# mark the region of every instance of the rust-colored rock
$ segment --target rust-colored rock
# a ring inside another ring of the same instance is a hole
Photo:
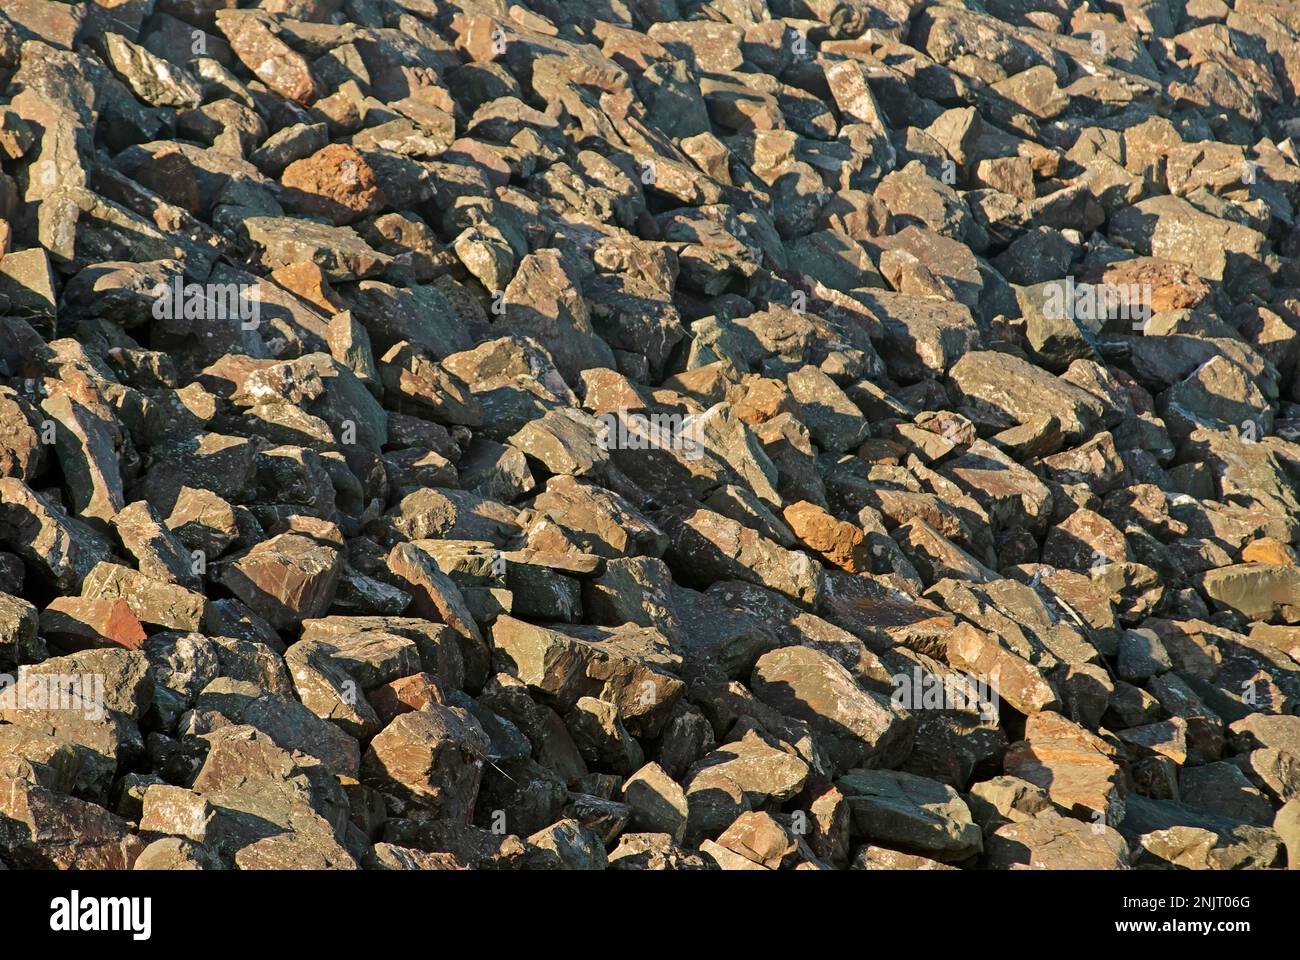
[[[53,600],[40,615],[40,631],[48,641],[69,652],[100,647],[123,647],[129,649],[139,649],[145,640],[147,634],[125,599],[91,599],[76,597],[60,597]]]
[[[293,162],[286,168],[281,177],[287,202],[302,214],[324,217],[336,225],[350,224],[380,210],[385,205],[384,194],[377,181],[376,174],[364,157],[354,148],[341,144],[331,144],[309,157]]]

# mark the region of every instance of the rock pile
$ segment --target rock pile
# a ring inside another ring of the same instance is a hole
[[[1287,0],[93,0],[6,0],[0,7],[0,843],[0,867],[21,868],[676,869],[1282,867],[1300,863],[1300,179],[1300,11]]]

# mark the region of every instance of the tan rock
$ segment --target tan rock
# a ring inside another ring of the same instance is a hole
[[[1129,850],[1122,836],[1112,827],[1066,818],[1053,813],[1046,813],[1030,820],[1008,823],[998,828],[987,840],[988,865],[995,869],[1071,869],[1076,870],[1129,869]]]
[[[863,531],[855,524],[835,518],[824,509],[808,501],[800,501],[783,509],[783,516],[798,539],[832,563],[852,573],[870,572],[871,559]]]
[[[762,869],[775,870],[787,865],[795,856],[798,850],[798,843],[770,814],[761,812],[747,812],[742,814],[714,841],[706,841],[701,847],[702,852],[714,858],[722,869],[750,868],[735,863],[733,858],[738,857]]]
[[[1006,700],[1013,708],[1026,715],[1059,708],[1058,696],[1052,685],[1034,665],[1001,646],[995,637],[977,629],[968,623],[962,623],[949,636],[947,643],[948,664],[991,683],[999,698]]]
[[[1009,745],[1004,760],[1004,771],[1043,788],[1058,809],[1090,820],[1094,817],[1104,818],[1104,823],[1120,823],[1125,813],[1124,777],[1118,762],[1115,748],[1093,733],[1055,713],[1043,712],[1028,716],[1025,729],[1025,739]]]

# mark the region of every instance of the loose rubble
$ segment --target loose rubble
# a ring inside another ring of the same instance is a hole
[[[1011,3],[1007,0],[631,0],[445,0],[24,0],[0,5],[0,869],[759,870],[1300,868],[1300,12],[1281,0]]]

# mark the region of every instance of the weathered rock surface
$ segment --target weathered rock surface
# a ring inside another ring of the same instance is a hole
[[[1300,260],[1300,17],[1275,1],[809,0],[451,3],[413,0],[5,0],[0,23],[0,869],[1201,869],[1295,867],[1300,790]]]

